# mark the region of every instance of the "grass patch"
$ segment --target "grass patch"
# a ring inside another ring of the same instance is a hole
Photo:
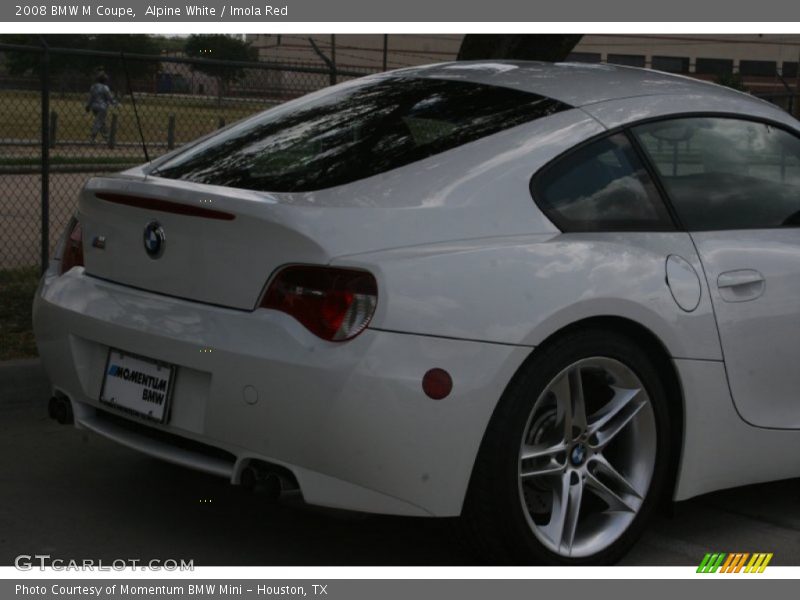
[[[40,273],[38,267],[26,267],[0,270],[0,360],[33,357],[38,356],[32,329],[32,302],[39,281]]]
[[[217,129],[221,118],[226,123],[232,123],[276,104],[268,100],[237,101],[225,99],[220,104],[214,97],[194,97],[159,95],[136,95],[136,105],[145,139],[149,143],[167,143],[170,116],[174,116],[174,143],[180,145]],[[41,109],[39,94],[27,92],[4,91],[0,98],[0,138],[20,140],[38,140],[40,136]],[[50,109],[57,114],[55,135],[57,143],[88,140],[93,117],[85,112],[86,94],[51,94]],[[110,127],[113,115],[116,114],[118,125],[116,139],[118,143],[131,142],[138,143],[140,138],[132,103],[129,96],[119,96],[120,106],[109,111],[106,123]]]

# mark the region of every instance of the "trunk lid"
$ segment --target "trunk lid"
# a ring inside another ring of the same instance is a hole
[[[83,225],[84,257],[86,272],[91,275],[130,286],[167,295],[233,308],[250,310],[255,307],[271,274],[278,266],[288,263],[326,264],[331,258],[327,251],[311,238],[285,222],[285,207],[262,197],[248,198],[249,193],[228,194],[192,184],[168,182],[156,183],[119,177],[92,179],[81,193],[78,217]],[[145,246],[146,227],[156,225],[163,231],[160,251],[151,256]]]

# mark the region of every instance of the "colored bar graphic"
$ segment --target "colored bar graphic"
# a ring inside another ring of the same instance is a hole
[[[726,557],[726,553],[714,553],[712,554],[706,554],[703,560],[697,570],[700,573],[715,573],[722,564]]]
[[[698,567],[696,572],[700,573],[704,573],[705,571],[706,565],[709,563],[711,555],[710,553],[706,553],[699,566]]]
[[[773,556],[773,553],[747,553],[738,552],[734,553],[706,553],[696,571],[698,573],[715,573],[719,570],[720,573],[738,573],[742,571],[745,573],[763,573]]]
[[[728,554],[727,558],[721,568],[721,572],[724,573],[732,572],[733,565],[739,560],[740,554],[736,553]]]
[[[750,553],[743,553],[740,560],[736,566],[734,572],[738,573],[743,567],[746,561],[750,555],[748,554]]]
[[[752,557],[744,571],[746,573],[763,573],[773,556],[773,553],[755,553]]]

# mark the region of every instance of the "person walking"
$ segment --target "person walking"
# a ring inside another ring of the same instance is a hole
[[[117,105],[117,101],[113,96],[108,84],[108,79],[105,73],[100,73],[97,77],[95,83],[90,87],[89,96],[86,106],[86,112],[92,112],[94,118],[91,129],[90,136],[92,143],[96,143],[96,138],[99,133],[103,139],[107,139],[106,117],[109,107]]]

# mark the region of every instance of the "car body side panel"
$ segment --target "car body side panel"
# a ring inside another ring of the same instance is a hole
[[[761,427],[788,429],[800,429],[800,370],[796,369],[800,349],[800,229],[788,227],[780,229],[701,232],[692,234],[704,265],[711,290],[733,400],[741,417],[750,424]],[[735,276],[743,276],[752,283],[736,284]],[[724,286],[723,278],[733,275],[734,279]]]
[[[560,329],[584,318],[603,316],[625,317],[643,325],[661,339],[672,357],[722,360],[718,336],[705,279],[690,236],[682,232],[629,232],[625,233],[583,233],[515,237],[444,244],[338,258],[333,263],[371,269],[378,278],[381,297],[371,328],[522,345],[535,346]],[[701,288],[699,305],[689,313],[675,302],[666,281],[666,262],[669,255],[682,256],[696,271]]]
[[[683,500],[716,490],[800,476],[800,431],[767,429],[754,427],[743,421],[736,411],[729,392],[723,363],[714,361],[675,360],[685,399],[685,419],[684,444],[674,500]]]

